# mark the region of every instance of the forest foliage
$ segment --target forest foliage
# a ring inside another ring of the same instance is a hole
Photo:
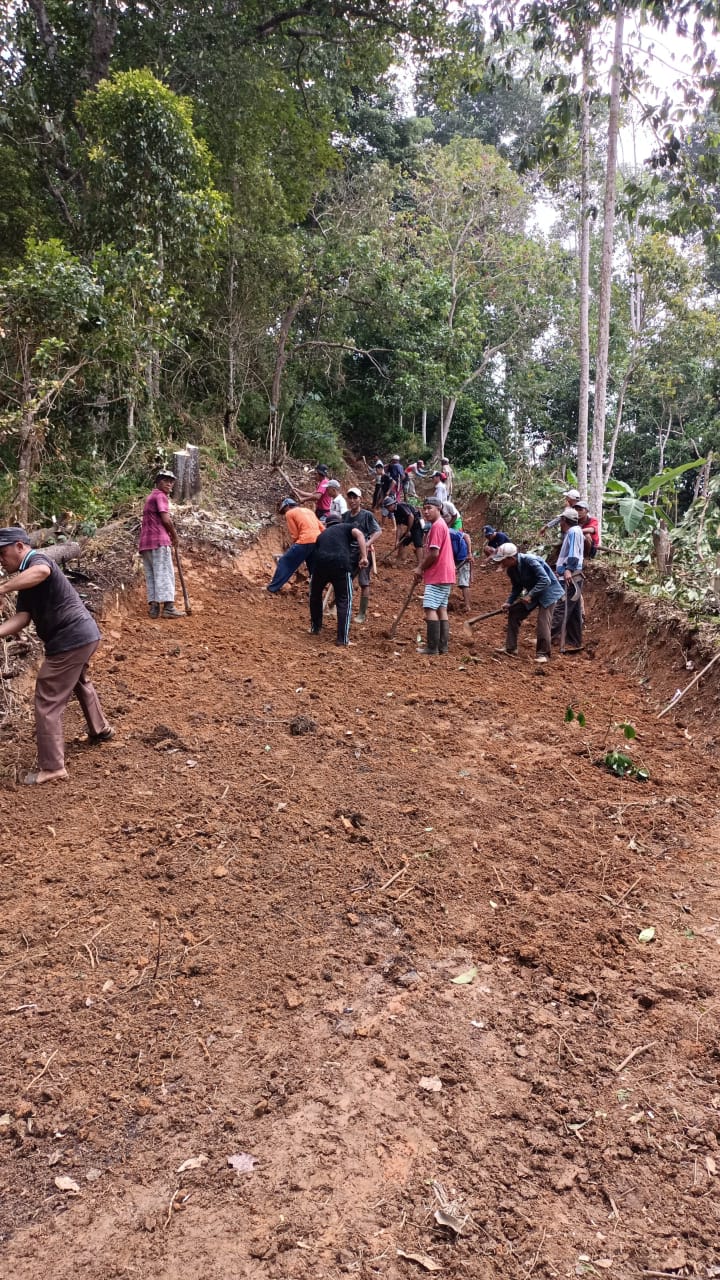
[[[0,85],[2,184],[0,191],[0,505],[5,516],[43,523],[67,509],[86,520],[103,519],[147,476],[154,457],[191,437],[212,456],[233,459],[254,444],[340,465],[343,451],[431,456],[442,449],[482,487],[511,499],[520,477],[534,469],[559,476],[576,467],[580,384],[578,248],[583,219],[589,229],[589,324],[597,326],[613,4],[511,3],[456,6],[442,0],[286,1],[226,0],[156,6],[137,0],[18,0],[4,16]],[[656,32],[682,33],[695,60],[680,89],[658,93],[651,64],[629,39],[622,67],[622,121],[651,121],[657,139],[644,164],[620,165],[614,214],[604,480],[635,491],[669,468],[678,523],[695,497],[708,497],[713,468],[698,465],[719,452],[718,237],[720,131],[711,33],[715,5],[656,2],[641,11]],[[583,109],[589,126],[588,199],[581,203]],[[649,495],[647,520],[656,519],[660,488]],[[627,22],[639,21],[640,5],[627,4]]]

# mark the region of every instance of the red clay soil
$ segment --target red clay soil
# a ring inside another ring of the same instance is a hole
[[[589,618],[590,652],[536,669],[527,636],[516,661],[494,655],[502,620],[481,624],[474,653],[460,640],[456,614],[451,654],[434,660],[415,654],[421,605],[405,615],[396,647],[382,638],[409,572],[386,570],[374,590],[369,620],[347,651],[309,635],[304,588],[271,600],[259,583],[273,565],[267,542],[236,563],[195,553],[186,567],[194,614],[179,622],[149,622],[139,586],[124,615],[107,618],[95,679],[118,735],[107,747],[70,749],[68,783],[30,791],[11,780],[34,759],[29,720],[3,748],[4,816],[1,938],[0,1161],[2,1275],[20,1280],[138,1277],[167,1280],[410,1278],[436,1271],[450,1280],[537,1280],[559,1276],[720,1275],[718,973],[718,759],[669,716],[658,722],[652,691],[606,661],[602,630]],[[630,753],[651,773],[645,784],[609,775],[595,760],[624,741],[615,725],[629,719],[638,728]],[[473,603],[490,608],[506,594],[501,576],[480,571]],[[563,723],[567,704],[585,713],[586,727]],[[68,715],[68,738],[82,729],[76,707]],[[614,646],[624,621],[615,610]]]

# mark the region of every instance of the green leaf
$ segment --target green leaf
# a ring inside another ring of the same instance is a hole
[[[577,715],[577,721],[581,727],[585,727],[586,723],[586,718],[583,712],[579,712]]]
[[[629,740],[635,739],[637,735],[635,728],[631,723],[626,722],[619,726],[622,730],[625,738]]]
[[[574,720],[575,714],[572,706],[568,705],[565,711],[564,718],[564,722],[569,723]]]
[[[655,940],[656,935],[656,931],[654,927],[648,927],[641,930],[638,935],[638,941],[642,943],[649,943]]]
[[[646,497],[672,483],[676,478],[685,473],[705,465],[707,459],[701,458],[665,470],[652,477],[648,482],[637,491],[638,498]]]

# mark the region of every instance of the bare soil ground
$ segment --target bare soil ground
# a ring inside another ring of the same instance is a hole
[[[624,661],[642,639],[599,589],[589,606],[589,652],[536,669],[527,640],[517,661],[496,657],[500,619],[480,626],[473,652],[455,636],[450,656],[432,660],[415,655],[420,602],[401,623],[398,646],[382,638],[408,577],[388,569],[374,589],[369,621],[347,651],[308,634],[304,588],[272,600],[262,591],[279,538],[273,531],[237,560],[195,552],[186,564],[193,616],[176,623],[147,621],[141,588],[126,591],[126,609],[107,617],[95,680],[118,735],[104,748],[70,748],[70,782],[32,792],[11,781],[34,757],[29,717],[3,745],[0,1096],[0,1252],[3,1275],[23,1280],[141,1277],[157,1280],[332,1280],[347,1275],[400,1280],[437,1270],[449,1280],[538,1280],[556,1276],[719,1275],[720,1100],[717,981],[720,916],[718,757],[703,702],[658,722],[654,681]],[[594,762],[623,739],[613,726],[627,719],[639,730],[630,752],[651,772],[647,784],[612,777]],[[505,580],[482,570],[472,591],[478,608],[501,602]],[[683,685],[690,676],[673,653],[658,684]],[[568,703],[585,713],[586,727],[562,722]],[[68,715],[68,739],[82,730],[75,707]]]

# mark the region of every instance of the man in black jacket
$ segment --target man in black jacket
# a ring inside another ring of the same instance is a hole
[[[337,611],[337,646],[348,646],[353,594],[352,582],[353,568],[352,546],[355,542],[359,548],[359,567],[366,567],[368,562],[366,542],[361,530],[342,521],[336,516],[328,516],[326,529],[318,538],[315,544],[315,552],[309,600],[311,623],[311,634],[319,634],[322,628],[323,616],[323,591],[329,583],[333,586]]]
[[[40,784],[65,778],[63,718],[65,709],[73,693],[77,697],[87,723],[89,742],[105,742],[113,736],[88,673],[88,664],[100,641],[100,631],[75,590],[57,565],[39,550],[32,550],[27,532],[18,526],[0,529],[0,564],[5,574],[16,575],[0,583],[0,595],[18,591],[15,616],[0,624],[0,637],[18,634],[32,621],[39,637],[45,645],[45,659],[38,674],[35,692],[35,719],[39,771],[25,775],[26,784]]]

